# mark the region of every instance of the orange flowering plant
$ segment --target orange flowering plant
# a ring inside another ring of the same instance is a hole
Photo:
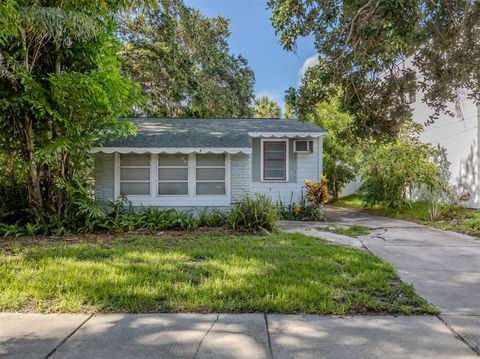
[[[306,190],[305,199],[309,202],[314,205],[319,206],[327,202],[328,198],[327,182],[326,176],[323,176],[320,182],[314,183],[308,179],[305,180],[305,186]]]

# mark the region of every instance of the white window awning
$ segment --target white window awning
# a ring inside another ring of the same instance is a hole
[[[248,147],[238,148],[233,148],[223,147],[213,148],[201,147],[197,148],[189,147],[156,148],[150,147],[95,147],[89,152],[93,154],[98,153],[104,153],[109,154],[116,153],[127,154],[131,153],[138,154],[143,154],[147,153],[156,154],[164,153],[169,154],[175,154],[179,153],[183,154],[198,153],[208,153],[219,154],[223,153],[234,154],[243,153],[248,154],[252,153],[252,149]]]
[[[326,133],[322,132],[248,132],[248,135],[253,138],[272,138],[270,137],[279,138],[316,138],[321,137],[326,135]]]

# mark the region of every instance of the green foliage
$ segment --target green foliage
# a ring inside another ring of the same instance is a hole
[[[336,227],[335,229],[335,233],[352,237],[356,237],[366,235],[370,232],[368,228],[360,225],[351,225],[353,226],[345,227]]]
[[[180,237],[167,235],[145,236],[131,235],[116,239],[96,237],[94,241],[59,241],[44,245],[40,242],[26,242],[25,247],[13,239],[9,248],[5,243],[0,251],[0,311],[78,312],[98,313],[105,312],[213,312],[262,312],[335,314],[378,313],[382,314],[407,313],[436,313],[435,309],[417,295],[408,285],[393,286],[399,279],[392,266],[372,255],[350,248],[331,245],[319,239],[298,234],[280,233],[261,239],[256,236],[247,236],[191,233]]]
[[[81,203],[91,203],[92,191],[90,182],[92,162],[88,154],[92,144],[113,136],[134,134],[134,130],[129,124],[117,122],[117,118],[130,114],[132,107],[140,102],[140,88],[120,75],[119,43],[117,39],[114,13],[131,6],[133,2],[63,1],[9,1],[0,5],[1,23],[0,44],[0,193],[6,193],[7,205],[0,204],[0,221],[22,225],[27,222],[48,226],[55,226],[60,233],[71,227],[77,213],[85,210]],[[144,1],[135,1],[136,6]]]
[[[160,0],[160,7],[155,10],[126,13],[120,21],[123,44],[123,72],[132,80],[141,84],[144,95],[150,100],[136,109],[142,114],[151,116],[192,117],[244,117],[252,115],[249,105],[253,97],[254,74],[244,57],[231,55],[228,43],[229,31],[229,20],[221,16],[209,18],[192,8],[188,7],[181,1]]]
[[[242,198],[239,202],[234,205],[227,219],[228,226],[235,231],[257,232],[262,230],[271,231],[275,230],[275,223],[278,218],[278,213],[275,204],[270,200],[268,196],[257,194],[253,198],[246,196]]]
[[[431,159],[433,150],[430,145],[422,143],[418,138],[419,126],[411,124],[404,124],[400,135],[396,140],[382,144],[372,143],[371,150],[366,154],[361,169],[362,181],[360,192],[364,194],[366,206],[373,206],[377,204],[393,209],[401,208],[409,205],[407,189],[411,192],[416,188],[424,186],[428,188],[440,188],[442,184],[439,179],[439,175],[436,165]]]
[[[254,117],[257,118],[274,118],[279,119],[281,116],[281,110],[279,105],[273,100],[266,96],[264,96],[255,99],[253,107]]]
[[[341,101],[347,110],[355,116],[355,124],[360,134],[371,135],[385,134],[396,135],[402,123],[411,116],[411,109],[406,94],[418,89],[424,93],[424,101],[435,110],[430,120],[434,120],[442,111],[452,115],[445,104],[454,101],[460,92],[467,92],[466,97],[479,101],[478,64],[470,59],[480,52],[477,24],[480,18],[480,6],[476,0],[443,1],[414,0],[402,1],[352,1],[268,0],[268,6],[272,11],[272,24],[286,50],[294,50],[298,38],[313,36],[320,63],[306,72],[299,90],[291,88],[287,93],[287,98],[300,118],[305,118],[317,104],[336,91],[339,85],[345,90]],[[420,81],[415,80],[414,65]],[[407,66],[398,66],[402,61],[407,61]]]
[[[355,179],[359,164],[360,140],[353,134],[353,116],[343,110],[341,103],[342,91],[338,91],[334,96],[318,104],[312,114],[308,116],[309,120],[326,130],[327,134],[324,138],[323,145],[323,155],[324,173],[327,178],[329,185],[329,190],[334,201],[338,200],[338,194],[347,183]]]
[[[276,203],[278,214],[280,219],[284,220],[303,221],[319,221],[325,219],[319,207],[306,202],[303,198],[298,204],[295,202],[287,206],[282,202],[280,201]]]

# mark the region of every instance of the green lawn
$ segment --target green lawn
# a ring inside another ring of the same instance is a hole
[[[0,310],[9,311],[71,312],[267,312],[290,313],[434,313],[435,309],[414,293],[411,286],[401,283],[393,268],[374,256],[357,250],[331,245],[318,239],[297,234],[276,234],[268,237],[240,236],[221,234],[190,234],[181,236],[128,236],[118,239],[92,242],[47,244],[40,246],[6,246],[0,253]]]
[[[378,206],[370,208],[364,208],[363,204],[362,197],[357,195],[352,195],[338,200],[335,205],[349,208],[362,209],[377,214],[390,217],[412,221],[442,229],[455,231],[475,236],[480,237],[480,211],[469,209],[459,206],[440,205],[440,219],[431,222],[428,210],[429,206],[424,202],[411,202],[411,207],[401,210],[393,210]]]

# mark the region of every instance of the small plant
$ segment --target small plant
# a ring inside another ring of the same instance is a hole
[[[283,202],[278,202],[276,204],[280,219],[286,220],[303,221],[316,221],[323,220],[324,218],[322,213],[318,207],[308,203],[303,199],[298,204],[294,202],[290,205],[286,206]]]
[[[324,175],[319,183],[313,183],[308,179],[305,180],[305,186],[306,190],[305,199],[313,205],[319,207],[327,202],[328,198],[327,179]]]
[[[278,212],[274,203],[265,195],[256,194],[253,198],[246,196],[237,203],[235,204],[227,218],[227,223],[230,228],[237,231],[258,232],[262,230],[271,231],[275,228],[275,223],[278,218]]]
[[[369,229],[366,227],[359,225],[353,225],[346,228],[344,227],[336,227],[335,229],[335,233],[337,234],[346,235],[352,237],[356,237],[365,235],[369,234]]]

